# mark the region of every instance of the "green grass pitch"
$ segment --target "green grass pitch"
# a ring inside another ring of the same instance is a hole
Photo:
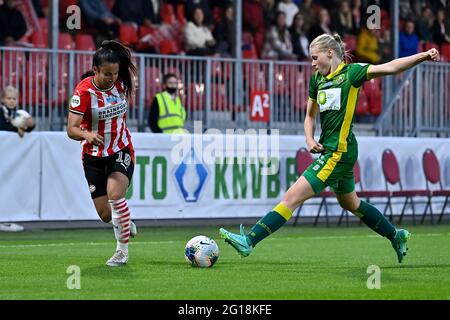
[[[248,258],[240,258],[233,249],[219,238],[217,227],[140,228],[138,236],[130,243],[130,260],[127,266],[120,268],[109,268],[104,264],[116,248],[112,229],[35,231],[27,231],[19,233],[0,233],[0,299],[225,299],[443,299],[450,299],[450,225],[434,226],[407,226],[413,235],[409,243],[409,252],[403,263],[399,264],[389,241],[377,235],[366,227],[314,228],[310,226],[286,226],[258,245]],[[184,245],[191,237],[202,234],[217,239],[220,249],[219,261],[212,268],[200,269],[189,266],[184,259]],[[80,266],[80,289],[67,289],[68,276],[67,268],[72,265]],[[370,276],[367,269],[373,264],[380,268],[381,289],[367,289],[367,281]],[[237,231],[238,226],[228,228]]]

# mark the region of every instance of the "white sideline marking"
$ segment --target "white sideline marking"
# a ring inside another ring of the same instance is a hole
[[[86,246],[93,246],[112,245],[110,244],[115,242],[113,241],[109,241],[111,242],[91,242],[61,243],[56,243],[38,244],[34,244],[12,245],[0,245],[0,248],[21,248],[44,247],[52,247],[75,246],[81,245]],[[184,241],[150,241],[144,242],[140,241],[142,242],[132,242],[133,245],[140,244],[152,245],[157,244],[166,244],[171,243],[182,242]]]
[[[108,242],[84,242],[58,243],[36,244],[10,245],[0,245],[0,248],[22,248],[45,247],[53,247],[76,246],[81,245],[94,246],[111,245],[113,241]],[[285,237],[281,239],[298,239],[302,240],[315,239],[340,239],[363,238],[370,238],[381,237],[378,235],[366,235],[364,236],[329,236],[307,237]],[[132,245],[144,244],[147,245],[167,244],[183,242],[185,241],[181,240],[175,241],[171,240],[169,241],[143,241],[131,242]],[[429,233],[427,234],[412,234],[413,238],[420,237],[446,236],[450,236],[450,233]],[[281,240],[279,238],[269,238],[265,241],[274,241]]]

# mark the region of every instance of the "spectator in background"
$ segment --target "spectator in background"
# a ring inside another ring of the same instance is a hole
[[[260,0],[248,0],[243,2],[243,9],[242,13],[243,17],[243,27],[244,31],[251,32],[254,36],[258,33],[264,33],[265,29],[264,16],[264,8]]]
[[[439,9],[436,14],[436,20],[433,27],[433,40],[436,44],[440,45],[444,43],[450,43],[450,30],[445,28],[445,10],[443,9]]]
[[[17,0],[4,0],[4,4],[0,6],[0,46],[3,45],[10,46],[15,44],[18,40],[24,36],[27,30],[26,22],[21,12],[17,8],[19,1]]]
[[[208,3],[207,0],[188,0],[186,1],[185,10],[185,14],[187,21],[194,21],[194,17],[195,9],[197,8],[201,8],[203,12],[205,17],[204,20],[204,24],[208,26],[212,26],[213,22],[213,17]]]
[[[368,29],[365,25],[358,35],[357,41],[357,45],[356,54],[361,62],[365,62],[375,64],[379,63],[381,60],[379,49],[377,29]]]
[[[262,58],[270,59],[285,60],[293,60],[297,58],[293,51],[293,46],[291,40],[290,34],[286,24],[286,16],[284,12],[278,11],[276,15],[276,20],[274,25],[270,28],[266,34],[266,37],[262,53]]]
[[[121,19],[124,23],[135,23],[138,29],[142,25],[148,27],[152,27],[153,24],[159,22],[159,17],[155,13],[152,1],[146,0],[133,0],[132,5],[129,0],[115,0],[114,7],[113,5],[112,13]]]
[[[312,0],[304,0],[299,6],[299,11],[303,14],[304,18],[304,29],[306,34],[309,34],[311,29],[315,22],[315,17],[313,9],[313,5]]]
[[[79,4],[82,13],[88,26],[95,28],[99,32],[96,36],[96,41],[98,44],[107,39],[116,39],[118,35],[119,27],[121,20],[117,17],[111,13],[102,0],[79,0],[78,4]]]
[[[216,51],[222,57],[231,57],[233,53],[232,50],[233,48],[234,28],[233,11],[233,7],[234,6],[230,5],[225,8],[221,22],[215,27],[213,35],[217,42],[217,46]]]
[[[333,32],[331,28],[331,22],[329,13],[327,9],[323,8],[321,8],[319,14],[319,20],[318,24],[312,27],[309,34],[309,40],[311,41],[315,38],[322,34],[326,33],[327,34],[332,34]]]
[[[405,26],[404,31],[399,32],[399,57],[404,57],[412,55],[418,53],[419,40],[418,36],[414,32],[415,26],[413,20],[405,20]]]
[[[286,24],[289,29],[293,23],[294,17],[299,10],[298,6],[291,0],[281,0],[278,4],[278,11],[284,12],[286,16]]]
[[[270,28],[273,24],[275,20],[275,16],[277,11],[276,9],[275,0],[261,0],[261,2],[263,9],[264,24],[265,28],[266,29]]]
[[[352,35],[356,35],[356,30],[354,18],[350,5],[350,0],[343,0],[340,5],[334,16],[333,30],[343,37],[350,34]]]
[[[35,127],[33,120],[30,116],[25,122],[25,126],[18,128],[11,123],[15,113],[18,109],[18,90],[14,87],[10,86],[6,86],[0,93],[0,131],[8,131],[17,132],[20,137],[22,138],[26,132],[31,132]]]
[[[413,11],[410,0],[400,0],[399,3],[399,11],[400,19],[404,19],[405,20],[409,18],[410,17],[414,17]]]
[[[357,34],[359,29],[360,29],[361,23],[361,0],[353,0],[352,12],[353,20],[355,25],[354,26],[355,30],[355,34]]]
[[[420,18],[416,21],[416,24],[415,29],[420,41],[425,42],[429,41],[433,41],[433,31],[432,31],[434,23],[434,16],[432,11],[430,7],[423,7],[422,10]]]
[[[290,29],[291,38],[293,46],[293,53],[297,56],[299,60],[309,59],[309,41],[306,35],[304,28],[304,17],[302,13],[298,12],[295,16],[292,25]]]
[[[445,26],[446,30],[450,30],[450,0],[447,0],[446,6],[445,17],[446,15],[445,22]]]
[[[211,32],[205,24],[204,26],[204,11],[199,7],[194,10],[194,20],[187,23],[184,30],[185,42],[185,47],[187,55],[201,56],[214,54],[216,42]]]
[[[184,133],[184,122],[186,118],[186,112],[178,95],[178,80],[175,74],[170,73],[164,75],[163,79],[164,91],[157,93],[153,101],[150,111],[149,120],[149,126],[152,132],[157,133],[164,133],[168,134],[175,133]]]

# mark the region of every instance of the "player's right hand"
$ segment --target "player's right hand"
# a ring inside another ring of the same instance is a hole
[[[308,139],[310,140],[307,140],[308,151],[311,153],[322,153],[324,150],[323,146],[319,143],[313,139]]]
[[[103,137],[97,133],[89,132],[85,132],[84,135],[86,141],[91,144],[96,146],[103,145],[104,143]]]
[[[429,60],[436,61],[440,61],[440,54],[438,50],[434,48],[431,49],[427,51],[427,52],[429,56]]]

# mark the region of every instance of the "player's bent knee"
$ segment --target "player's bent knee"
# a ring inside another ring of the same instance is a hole
[[[119,200],[123,198],[124,198],[125,195],[119,192],[112,192],[108,194],[108,199],[111,200]]]
[[[358,207],[356,205],[348,203],[340,203],[340,206],[344,209],[350,212],[354,213],[356,211]]]

